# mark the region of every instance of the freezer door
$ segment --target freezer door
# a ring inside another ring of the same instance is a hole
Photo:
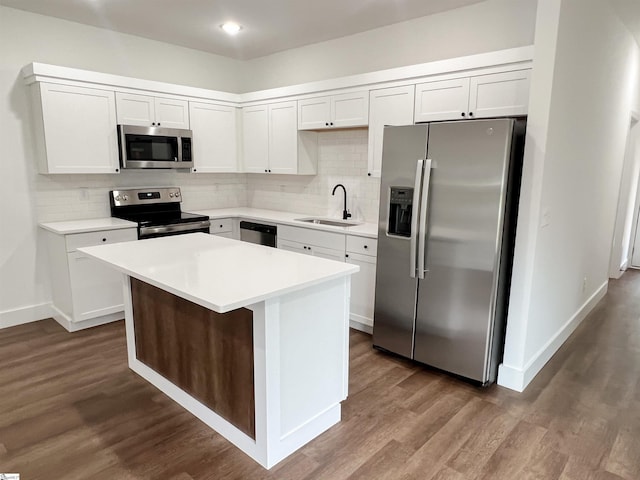
[[[428,125],[384,127],[383,149],[380,194],[380,203],[373,338],[373,345],[412,359],[413,352],[413,341],[417,283],[415,276],[415,250],[412,254],[411,248],[415,243],[417,233],[415,229],[418,214],[414,199],[420,193],[422,174],[421,167],[424,163],[428,134]]]
[[[488,353],[494,322],[499,254],[501,244],[507,179],[513,124],[511,119],[490,120],[431,124],[428,155],[432,162],[429,205],[427,217],[426,266],[425,279],[419,282],[414,356],[417,361],[472,379],[486,383],[488,372]]]

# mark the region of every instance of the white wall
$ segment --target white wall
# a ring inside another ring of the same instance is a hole
[[[221,90],[235,91],[238,62],[221,57],[170,45],[4,7],[0,7],[0,144],[2,148],[0,171],[4,201],[0,203],[0,326],[25,320],[33,320],[49,315],[46,305],[50,300],[45,251],[39,239],[37,223],[43,221],[100,216],[109,216],[106,191],[115,186],[174,184],[184,187],[185,206],[209,208],[213,206],[230,206],[246,203],[244,175],[215,175],[191,176],[183,174],[142,176],[133,171],[118,175],[72,176],[44,176],[36,173],[31,127],[29,98],[20,71],[25,65],[34,61]]]
[[[337,39],[293,49],[248,61],[245,66],[246,72],[242,77],[242,91],[253,91],[415,64],[511,48],[532,45],[537,0],[487,0],[480,3],[416,19]]]
[[[598,0],[540,0],[536,29],[536,46],[529,118],[531,127],[526,148],[523,192],[516,245],[513,286],[508,320],[504,362],[500,370],[499,383],[521,390],[541,368],[607,289],[609,262],[629,117],[635,99],[638,46],[607,4]]]
[[[347,206],[354,218],[377,223],[380,179],[367,176],[368,166],[367,161],[368,129],[355,129],[319,133],[318,142],[318,175],[296,177],[281,175],[262,175],[254,174],[248,175],[247,195],[248,205],[253,207],[296,212],[303,212],[308,214],[340,217],[343,207],[343,197],[342,190],[337,191],[335,196],[330,195],[336,183],[342,183],[347,191]]]

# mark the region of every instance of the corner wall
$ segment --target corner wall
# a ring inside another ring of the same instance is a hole
[[[499,383],[519,391],[527,385],[606,292],[608,280],[609,262],[629,118],[635,99],[638,45],[607,4],[598,0],[540,0],[536,28],[536,47],[531,95],[529,124],[534,126],[527,138],[523,187],[516,244],[511,302],[509,310],[504,361],[499,374]]]

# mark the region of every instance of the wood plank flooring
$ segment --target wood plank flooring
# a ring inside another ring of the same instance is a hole
[[[343,403],[343,421],[268,472],[127,368],[123,322],[69,334],[51,320],[0,330],[0,472],[20,472],[23,479],[161,479],[165,480],[226,479],[314,479],[527,480],[640,480],[640,272],[630,271],[617,281],[612,281],[607,295],[522,395],[496,386],[483,389],[371,349],[370,336],[352,331],[349,399]]]

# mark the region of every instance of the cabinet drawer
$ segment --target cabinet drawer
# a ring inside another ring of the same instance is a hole
[[[73,252],[78,248],[106,244],[137,240],[137,228],[129,228],[123,229],[91,232],[65,235],[66,245],[67,252]]]
[[[221,219],[210,219],[210,234],[228,233],[233,231],[233,220],[230,218],[225,218]]]
[[[307,245],[311,245],[338,250],[344,252],[345,244],[345,235],[341,234],[312,229],[293,227],[286,225],[278,225],[278,239],[288,240],[301,243]]]
[[[349,236],[349,234],[346,238],[346,251],[348,252],[361,254],[363,255],[376,256],[377,248],[377,240],[370,238],[355,236]]]

